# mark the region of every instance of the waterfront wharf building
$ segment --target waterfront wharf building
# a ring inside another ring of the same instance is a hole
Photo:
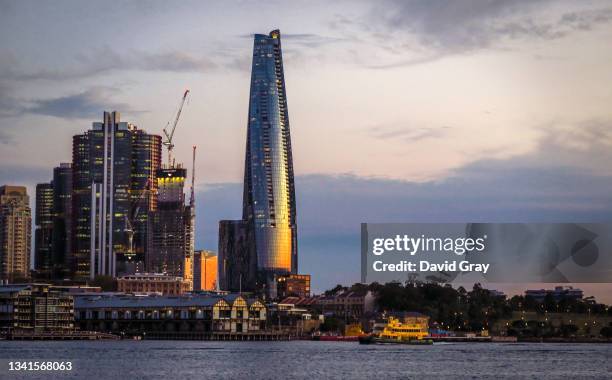
[[[83,330],[91,330],[130,334],[135,333],[145,333],[150,337],[173,333],[188,335],[193,334],[214,339],[214,335],[239,334],[254,334],[265,333],[267,314],[266,306],[258,299],[247,298],[237,294],[223,295],[194,294],[183,296],[154,296],[140,297],[120,295],[110,296],[75,296],[75,316],[77,325]]]
[[[74,308],[72,296],[47,284],[26,284],[22,285],[6,285],[0,286],[0,331],[4,333],[15,331],[44,332],[66,332],[74,330]]]
[[[143,271],[149,237],[148,230],[148,214],[157,207],[156,197],[157,185],[155,178],[161,160],[161,136],[148,134],[131,124],[120,121],[119,112],[104,112],[103,122],[94,122],[91,130],[73,137],[72,237],[71,269],[75,278],[80,280],[91,279],[98,275],[116,276],[118,274]]]
[[[22,186],[15,186],[5,185],[0,188],[0,280],[11,282],[29,278],[30,274],[31,227],[31,210],[29,204],[29,198],[26,188]]]
[[[219,253],[220,269],[224,272],[219,274],[221,289],[235,291],[243,290],[263,292],[272,298],[276,297],[276,281],[279,275],[297,274],[297,231],[293,165],[289,121],[281,47],[281,35],[277,29],[267,34],[255,34],[254,39],[247,130],[243,201],[243,216],[241,221],[221,221],[219,227]]]

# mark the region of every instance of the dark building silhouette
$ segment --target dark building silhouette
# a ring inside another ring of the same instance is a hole
[[[53,170],[53,178],[51,182],[38,184],[36,188],[35,233],[35,268],[37,278],[49,280],[60,280],[69,276],[68,261],[71,255],[72,175],[72,167],[70,163],[62,163]]]
[[[34,252],[35,256],[35,268],[37,273],[37,277],[47,279],[51,278],[53,265],[53,233],[54,211],[54,203],[53,182],[49,183],[41,183],[36,185],[35,204],[35,236],[34,240],[35,248]]]
[[[218,277],[219,285],[222,290],[241,291],[254,291],[258,290],[258,279],[257,260],[253,232],[248,222],[240,220],[222,220],[219,224],[219,251],[218,264],[219,268]]]
[[[52,247],[52,270],[51,277],[54,279],[63,279],[68,277],[70,273],[69,268],[69,260],[71,256],[72,230],[71,232],[72,206],[72,165],[69,163],[63,163],[53,169],[53,224]]]
[[[296,210],[289,120],[282,59],[280,31],[274,30],[267,35],[255,34],[254,39],[246,149],[242,221],[224,221],[220,222],[219,257],[221,267],[220,284],[224,290],[236,291],[237,277],[244,290],[263,290],[271,296],[275,296],[276,282],[278,276],[297,273],[297,235]]]

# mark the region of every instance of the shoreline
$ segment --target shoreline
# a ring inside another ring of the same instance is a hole
[[[79,334],[29,334],[0,337],[0,341],[119,341],[184,341],[229,342],[280,342],[303,341],[323,343],[357,343],[357,340],[347,339],[328,340],[314,339],[310,337],[288,336],[281,337],[277,335],[274,339],[260,337],[260,339],[254,339],[244,336],[245,337],[235,336],[236,337],[225,336],[216,338],[207,337],[204,339],[190,335],[181,336],[180,334],[134,336],[128,337],[106,333],[87,332]],[[481,344],[485,343],[494,344],[520,344],[529,343],[552,344],[612,344],[612,339],[555,338],[520,338],[515,340],[509,339],[494,339],[497,338],[507,338],[505,337],[492,337],[488,339],[463,338],[459,337],[454,339],[450,338],[437,338],[428,338],[433,340],[435,344],[442,344],[466,343]]]

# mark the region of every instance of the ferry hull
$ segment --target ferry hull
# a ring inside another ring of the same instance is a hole
[[[364,337],[359,337],[359,344],[389,344],[412,345],[432,345],[434,340],[428,339],[414,339],[406,340],[392,339],[388,339],[371,336]]]

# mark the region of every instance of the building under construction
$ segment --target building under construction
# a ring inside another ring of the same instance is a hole
[[[149,228],[151,232],[146,267],[149,272],[181,277],[188,281],[192,281],[192,271],[194,247],[195,209],[194,189],[195,147],[193,147],[192,178],[190,199],[187,204],[184,189],[187,176],[187,171],[181,164],[177,164],[172,156],[174,133],[176,129],[182,109],[189,93],[188,89],[184,93],[173,121],[168,123],[164,130],[165,140],[163,144],[167,149],[168,163],[156,172],[157,208],[151,212],[149,218],[150,224]]]
[[[191,204],[187,204],[184,192],[184,186],[188,171],[180,165],[162,168],[157,171],[157,186],[158,190],[157,203],[157,209],[150,214],[151,229],[151,237],[146,266],[149,272],[158,273],[164,273],[175,276],[189,277],[189,267],[186,273],[186,264],[192,256],[193,252],[192,237],[192,209]]]

